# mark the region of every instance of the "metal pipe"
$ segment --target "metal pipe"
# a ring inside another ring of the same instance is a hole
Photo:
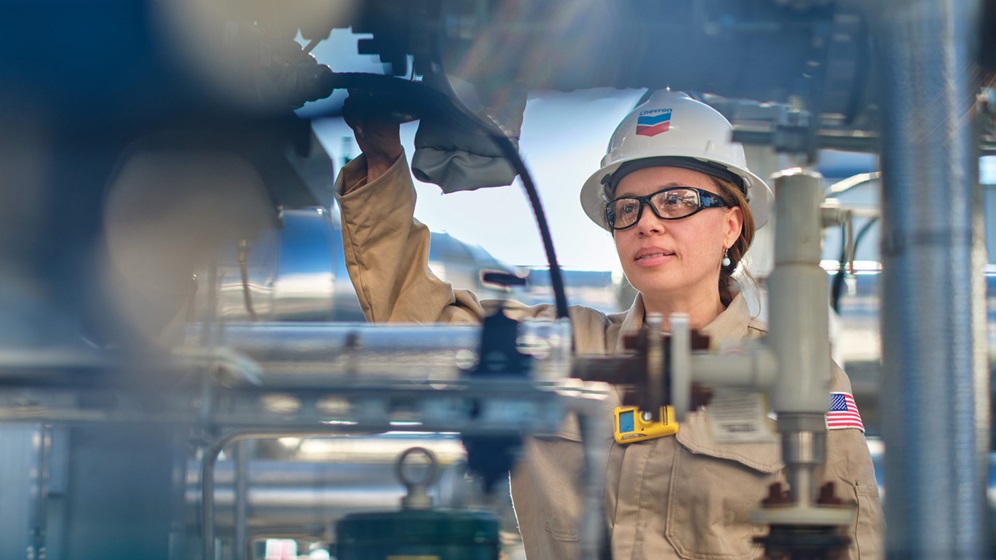
[[[35,558],[44,558],[47,547],[48,505],[50,498],[50,482],[52,463],[52,439],[53,429],[51,425],[40,425],[37,434],[38,456],[38,466],[34,483],[34,513],[31,527],[34,539],[33,545]]]
[[[312,465],[304,467],[292,464],[283,465],[271,464],[260,475],[250,480],[249,476],[242,478],[247,487],[243,491],[246,502],[245,540],[235,540],[235,548],[240,549],[250,540],[249,526],[260,523],[276,525],[286,524],[331,523],[346,513],[366,509],[383,509],[384,497],[390,497],[395,506],[400,492],[394,493],[377,484],[384,478],[376,476],[376,470],[363,465],[336,465],[332,468],[315,470]],[[360,433],[359,426],[334,426],[325,431],[307,431],[303,432],[246,430],[229,433],[204,449],[200,463],[200,481],[187,476],[187,485],[200,483],[200,510],[199,523],[202,534],[202,558],[214,559],[218,551],[215,540],[218,517],[216,513],[216,481],[215,472],[221,451],[230,444],[253,440],[287,437],[305,438]],[[226,504],[234,504],[240,483],[236,467],[230,467],[222,480],[230,485],[225,489],[228,493]],[[316,485],[344,483],[348,488],[322,491],[316,491]],[[464,475],[454,476],[460,469],[446,468],[443,475],[462,480]],[[438,498],[441,503],[456,499],[439,492]],[[455,488],[459,481],[452,481],[439,487]],[[249,510],[259,511],[260,515],[249,518]],[[448,438],[442,438],[429,445],[434,447]],[[592,407],[604,401],[592,398]],[[254,482],[262,482],[255,485],[251,493],[248,487]],[[601,473],[605,467],[596,465],[596,470]],[[233,514],[232,525],[240,523]],[[393,463],[387,467],[393,473]]]
[[[883,386],[890,394],[881,401],[883,435],[886,442],[885,475],[889,490],[885,505],[887,523],[886,544],[888,556],[911,558],[986,558],[984,468],[988,434],[988,384],[984,343],[983,258],[977,148],[972,116],[976,82],[974,65],[982,19],[980,0],[879,0],[871,11],[882,16],[873,23],[872,36],[876,37],[879,93],[882,125],[882,306]]]
[[[250,464],[250,478],[246,494],[247,507],[247,535],[254,534],[257,528],[266,526],[299,527],[330,526],[347,514],[362,511],[392,511],[398,509],[405,490],[394,475],[394,463],[367,463],[326,465],[316,463],[263,460],[255,459]],[[218,461],[214,486],[214,530],[233,534],[238,522],[233,512],[237,494],[232,480],[235,468],[230,461]],[[472,489],[466,478],[465,464],[461,462],[444,467],[442,478],[429,490],[435,505],[450,507],[471,495]],[[200,523],[198,508],[202,498],[198,477],[188,477],[185,499],[188,507],[187,521],[192,527]],[[348,471],[343,475],[338,474],[340,470]]]
[[[829,322],[829,300],[826,273],[820,266],[821,252],[821,209],[822,191],[819,173],[794,169],[774,175],[776,214],[775,267],[768,280],[770,292],[770,332],[769,341],[778,361],[778,381],[772,392],[772,405],[776,413],[811,414],[823,415],[827,411],[830,374]]]
[[[815,475],[817,468],[825,462],[825,449],[826,425],[823,415],[803,414],[779,415],[778,428],[782,438],[782,455],[786,468],[786,477],[789,484],[789,498],[791,503],[798,508],[812,508],[817,506],[816,502],[819,489],[819,480]]]
[[[577,413],[583,432],[583,446],[585,473],[584,478],[584,512],[581,522],[580,532],[582,536],[581,549],[581,560],[594,560],[608,556],[609,545],[604,504],[604,484],[603,475],[607,467],[610,447],[603,443],[612,437],[609,428],[609,424],[603,420],[611,413],[605,400],[569,400],[567,406]]]
[[[249,517],[248,506],[249,478],[250,441],[243,441],[235,442],[235,460],[234,529],[234,552],[236,560],[246,560],[246,551],[248,531],[248,521]]]
[[[294,460],[254,459],[250,462],[249,501],[251,536],[256,539],[268,528],[280,528],[270,531],[274,538],[290,538],[298,531],[313,533],[315,527],[327,527],[346,514],[359,511],[390,510],[397,508],[404,491],[393,475],[393,464],[386,462],[349,462],[335,463]],[[222,460],[217,463],[215,477],[216,530],[231,531],[235,523],[230,508],[234,501],[234,466],[231,461]],[[472,485],[466,481],[462,464],[453,464],[445,469],[433,501],[442,505],[461,502],[461,492]],[[193,528],[200,523],[199,507],[202,502],[198,462],[190,461],[187,471],[185,500],[188,508],[187,521]],[[990,522],[996,521],[996,453],[989,455],[990,482],[987,505]],[[881,467],[884,456],[881,445],[871,443],[871,453],[881,483]],[[418,444],[433,445],[431,437],[414,441]],[[602,496],[594,496],[594,503],[599,504]],[[586,522],[586,527],[601,527]],[[592,534],[582,533],[585,539]],[[384,456],[396,456],[393,452]]]
[[[255,458],[249,462],[248,481],[251,488],[324,487],[356,487],[366,484],[383,485],[396,485],[400,491],[401,487],[392,471],[398,453],[393,453],[389,457],[386,453],[383,460],[362,459],[358,457],[351,457],[348,462],[327,462],[324,455],[314,459],[289,458],[285,460]],[[229,460],[219,460],[215,468],[215,485],[219,492],[223,486],[229,492],[233,492],[236,485],[237,467]],[[186,482],[188,490],[200,487],[200,473],[193,471],[187,473]],[[197,469],[200,465],[191,463],[189,469]],[[375,440],[377,436],[371,436],[367,439]]]
[[[675,410],[676,419],[680,422],[685,421],[685,415],[691,405],[691,386],[692,368],[690,324],[687,314],[674,313],[670,317],[671,338],[670,361],[671,386],[670,390],[671,400]]]
[[[44,429],[43,425],[25,425],[0,423],[0,446],[4,451],[4,459],[0,463],[0,481],[4,494],[4,505],[0,512],[0,556],[12,558],[24,558],[26,554],[38,553],[37,541],[34,537],[37,522],[40,518],[40,508],[48,497],[41,494],[44,451],[39,445]]]
[[[224,447],[231,443],[242,440],[300,436],[307,437],[337,433],[347,433],[351,431],[348,427],[339,426],[326,432],[311,431],[302,433],[286,432],[263,432],[251,430],[230,433],[204,449],[201,461],[201,486],[202,490],[201,507],[202,552],[204,560],[214,560],[215,556],[215,489],[214,473],[218,458]]]
[[[218,334],[216,346],[231,349],[252,359],[269,380],[282,383],[292,383],[297,379],[311,383],[327,380],[340,383],[344,379],[374,380],[385,377],[395,380],[457,379],[466,367],[473,366],[480,341],[481,329],[479,325],[455,326],[394,326],[390,325],[315,323],[253,323],[249,324],[226,324]],[[187,350],[205,348],[198,343],[204,329],[211,329],[210,324],[188,328]]]
[[[663,315],[653,312],[649,312],[645,315],[648,329],[646,359],[647,383],[650,401],[656,407],[650,411],[655,419],[660,419],[660,412],[655,408],[664,402],[664,344],[662,331],[663,325]]]
[[[203,560],[215,560],[214,496],[214,469],[219,455],[224,447],[230,440],[226,438],[203,450],[201,469],[202,492],[201,509],[201,522],[203,553]]]
[[[690,366],[695,381],[708,386],[740,387],[768,391],[776,381],[778,368],[774,353],[766,346],[749,341],[736,349],[734,355],[732,347],[724,349],[729,354],[692,353],[690,357]]]
[[[798,508],[814,507],[818,487],[815,471],[824,460],[824,439],[816,435],[825,430],[824,415],[828,406],[830,378],[829,315],[829,298],[825,271],[820,267],[821,249],[821,202],[823,197],[820,174],[800,169],[791,169],[776,175],[774,180],[776,210],[775,267],[769,279],[770,291],[775,296],[770,299],[770,344],[777,358],[778,370],[777,384],[772,388],[772,406],[778,415],[777,428],[782,437],[782,451],[791,503]]]
[[[819,483],[814,478],[812,469],[800,468],[788,470],[788,478],[790,500],[799,507],[815,507],[815,491]],[[791,456],[786,453],[783,458],[786,464],[802,465],[807,464],[814,464],[818,461],[814,453],[818,448],[814,441],[816,433],[807,431],[800,431],[789,434],[783,434],[783,438],[793,437],[799,440],[791,445],[785,445],[783,450],[788,451],[792,450],[800,452],[797,456]],[[797,489],[805,490],[800,493]],[[820,457],[820,463],[822,463],[822,457]]]
[[[810,508],[815,505],[818,485],[814,471],[824,462],[824,438],[820,436],[825,427],[824,418],[829,400],[830,384],[830,321],[826,285],[826,273],[820,266],[820,232],[822,225],[820,205],[823,198],[820,174],[808,170],[792,169],[775,175],[775,268],[768,281],[772,293],[778,296],[771,298],[771,345],[778,362],[778,382],[771,390],[773,407],[778,416],[778,431],[782,436],[782,456],[789,485],[789,499],[796,508]]]
[[[687,316],[675,314],[670,319],[672,329],[671,348],[671,397],[677,421],[683,421],[690,406],[692,380],[707,387],[737,387],[769,392],[777,378],[778,366],[776,355],[767,345],[752,340],[740,345],[723,347],[722,354],[707,352],[690,352],[690,332]]]

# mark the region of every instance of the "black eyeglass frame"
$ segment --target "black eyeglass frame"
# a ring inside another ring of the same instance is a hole
[[[685,186],[673,186],[642,196],[626,196],[618,197],[607,202],[604,209],[606,223],[611,230],[616,231],[631,228],[640,222],[644,206],[648,206],[656,217],[662,220],[677,220],[687,218],[709,208],[723,208],[734,207],[728,201],[716,194],[700,188]],[[694,191],[698,196],[698,207],[692,212],[686,215],[678,217],[665,217],[660,215],[655,205],[651,203],[651,199],[663,193],[676,190],[687,190]],[[639,206],[636,218],[631,224],[621,227],[615,227],[615,213],[613,207],[619,200],[635,200],[639,202]]]

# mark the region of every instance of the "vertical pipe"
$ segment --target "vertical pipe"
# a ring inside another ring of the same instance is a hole
[[[609,447],[603,444],[612,437],[608,429],[609,423],[602,421],[612,410],[606,409],[605,401],[592,400],[568,403],[578,415],[582,434],[585,472],[584,479],[584,512],[581,522],[581,560],[593,560],[611,557],[611,544],[607,532],[606,512],[604,505],[604,486],[603,475],[607,467]]]
[[[821,213],[822,187],[820,174],[796,168],[774,176],[776,228],[774,268],[769,279],[770,297],[770,343],[778,362],[777,384],[772,388],[772,405],[778,416],[777,427],[782,436],[783,455],[793,504],[802,507],[814,506],[818,486],[814,471],[824,460],[825,415],[829,402],[830,367],[828,286],[825,271],[820,267],[821,249]]]
[[[202,560],[217,560],[217,550],[215,540],[215,486],[214,473],[218,457],[224,446],[230,439],[226,438],[205,448],[203,452],[201,468],[201,485],[202,491],[201,514],[202,548]]]
[[[778,359],[779,369],[778,381],[773,390],[773,408],[778,413],[808,413],[823,414],[827,411],[830,374],[828,290],[825,271],[820,267],[821,247],[821,229],[820,206],[822,191],[819,174],[795,169],[774,175],[777,226],[775,244],[775,267],[769,279],[771,293],[770,310],[771,345]]]
[[[234,552],[235,560],[246,560],[246,554],[248,542],[248,503],[249,481],[249,467],[251,451],[250,447],[251,441],[245,440],[234,443],[236,464],[234,485],[235,491],[234,517],[235,521],[234,534]]]
[[[3,451],[0,457],[0,492],[3,497],[3,505],[0,509],[0,558],[26,558],[35,551],[34,529],[41,497],[36,494],[41,455],[37,444],[43,427],[37,425],[8,423],[0,423],[0,447]]]
[[[916,558],[987,558],[984,519],[985,467],[988,421],[984,341],[979,314],[984,313],[980,227],[977,148],[971,117],[975,88],[969,65],[976,57],[977,27],[981,13],[979,0],[880,0],[875,7],[879,17],[873,28],[877,50],[879,101],[882,119],[882,310],[883,374],[880,396],[885,441],[886,545],[889,557]]]
[[[39,456],[37,470],[35,474],[36,479],[33,483],[35,510],[32,526],[34,553],[35,558],[43,559],[47,557],[47,524],[49,492],[52,456],[52,437],[53,429],[51,425],[43,425],[39,427],[38,440],[38,450]]]
[[[648,393],[649,401],[652,406],[649,408],[654,418],[660,420],[659,408],[664,401],[664,344],[662,331],[663,327],[663,317],[660,313],[648,312],[646,318],[648,329],[646,358]]]

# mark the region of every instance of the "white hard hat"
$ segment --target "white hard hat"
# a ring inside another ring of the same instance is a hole
[[[602,228],[608,229],[604,216],[606,184],[615,185],[620,178],[612,176],[624,163],[645,160],[647,165],[684,167],[701,171],[742,185],[757,229],[767,222],[772,193],[764,181],[747,169],[743,145],[732,141],[732,126],[723,115],[708,105],[692,99],[683,93],[661,90],[654,93],[624,118],[611,137],[606,154],[601,161],[601,168],[590,177],[582,187],[580,197],[582,206],[587,216]]]

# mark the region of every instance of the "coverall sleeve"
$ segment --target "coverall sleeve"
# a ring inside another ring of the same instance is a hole
[[[884,516],[880,500],[874,468],[864,433],[857,429],[828,430],[826,463],[823,480],[834,482],[836,495],[846,503],[857,504],[857,515],[851,532],[852,544],[846,557],[851,560],[884,558]],[[832,386],[834,391],[852,392],[850,381],[839,366],[833,363]]]
[[[430,234],[427,227],[414,219],[416,194],[406,159],[403,153],[385,174],[368,184],[366,180],[366,157],[361,155],[343,167],[336,182],[336,191],[341,210],[343,245],[347,268],[365,316],[370,322],[445,323],[479,322],[486,312],[474,294],[467,291],[455,291],[452,286],[436,277],[428,268]]]

